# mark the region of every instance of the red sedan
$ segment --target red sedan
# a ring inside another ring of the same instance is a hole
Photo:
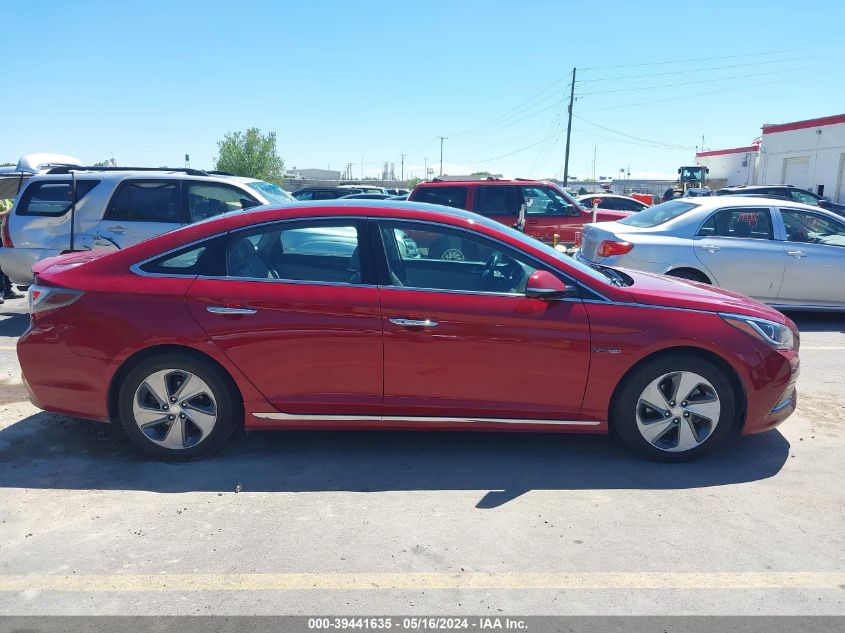
[[[18,355],[33,404],[49,411],[121,424],[140,449],[160,459],[186,461],[221,447],[235,429],[433,429],[607,433],[612,427],[627,444],[647,457],[675,462],[697,456],[731,435],[764,432],[789,417],[796,405],[798,332],[784,315],[744,296],[696,283],[657,275],[586,266],[509,227],[468,212],[413,202],[329,201],[233,213],[195,224],[113,253],[77,253],[39,262],[30,295],[32,323],[18,343]],[[425,247],[441,237],[473,242],[476,260],[445,260],[429,256]]]

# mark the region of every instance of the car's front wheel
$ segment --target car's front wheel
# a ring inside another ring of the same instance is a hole
[[[122,382],[118,396],[120,422],[129,437],[137,447],[150,456],[169,461],[186,461],[203,457],[220,448],[231,435],[242,419],[242,408],[235,388],[230,379],[211,363],[187,354],[170,353],[144,360],[130,370]]]
[[[736,409],[736,399],[733,388],[723,370],[715,364],[702,358],[673,354],[647,362],[635,370],[620,387],[611,407],[611,424],[623,441],[638,453],[656,461],[686,461],[697,457],[714,447],[732,433]]]

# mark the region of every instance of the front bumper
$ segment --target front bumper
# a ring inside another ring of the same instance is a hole
[[[798,398],[796,383],[800,372],[800,361],[797,352],[779,352],[773,351],[752,373],[759,385],[754,392],[748,394],[748,410],[741,434],[747,435],[763,432],[774,428],[787,419],[796,410]]]
[[[25,248],[3,247],[0,251],[0,268],[10,279],[14,284],[23,285],[30,285],[34,283],[34,276],[31,269],[37,262],[49,257],[60,255],[59,251],[52,249],[35,249]]]

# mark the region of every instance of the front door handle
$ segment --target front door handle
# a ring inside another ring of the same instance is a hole
[[[790,251],[787,251],[787,255],[800,259],[805,257],[807,256],[806,252],[799,250],[794,250]]]
[[[721,250],[720,247],[714,244],[703,244],[699,247],[712,253],[714,253],[720,250]]]
[[[206,308],[208,312],[213,314],[230,315],[248,315],[255,314],[258,310],[245,308],[238,308],[219,306],[211,306]]]
[[[433,327],[438,326],[439,322],[428,319],[419,320],[395,317],[390,317],[389,320],[392,324],[408,327]]]
[[[107,230],[113,233],[120,234],[124,234],[128,231],[125,227],[117,225],[108,227],[107,226]]]

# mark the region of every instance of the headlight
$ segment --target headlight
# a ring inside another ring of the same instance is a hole
[[[723,313],[722,317],[727,323],[759,339],[780,350],[790,350],[794,349],[794,339],[793,332],[788,326],[767,320],[735,315],[724,315]]]

